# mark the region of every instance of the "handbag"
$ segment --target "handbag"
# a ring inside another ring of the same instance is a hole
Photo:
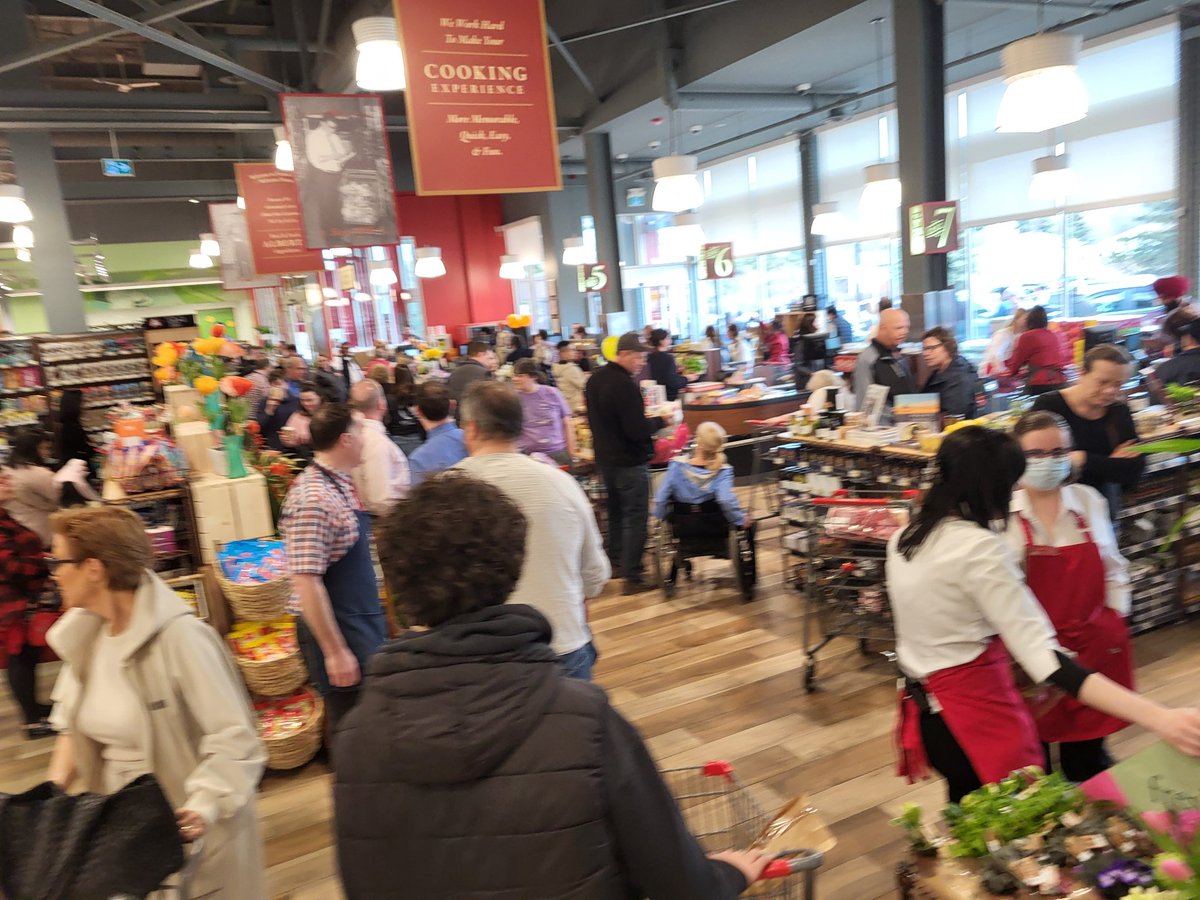
[[[16,900],[104,900],[116,896],[146,897],[184,865],[184,850],[172,807],[153,775],[142,775],[111,795],[66,793],[51,781],[18,795],[0,794],[0,896]]]

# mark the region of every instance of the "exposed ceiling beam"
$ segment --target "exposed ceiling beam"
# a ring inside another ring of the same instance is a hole
[[[594,101],[599,102],[599,97],[591,81],[578,62],[571,51],[566,47],[553,28],[547,23],[546,30],[551,43],[560,54],[565,62],[587,91]]]
[[[682,5],[661,13],[629,22],[568,36],[560,39],[563,44],[570,44],[649,25],[739,2],[741,0],[699,0],[701,1]]]
[[[1061,9],[1105,12],[1114,4],[1107,2],[1089,2],[1089,0],[953,0],[959,2],[1008,7],[1039,7],[1051,12],[1055,9]]]
[[[25,66],[91,45],[123,33],[126,29],[114,26],[101,26],[86,34],[40,45],[0,61],[0,74],[15,70]],[[222,0],[177,0],[160,8],[155,13],[145,13],[133,20],[143,25],[149,25],[175,18],[186,13],[215,5]]]
[[[680,91],[675,94],[676,108],[682,110],[727,110],[790,111],[798,113],[812,110],[826,102],[845,102],[850,96],[845,94],[782,92],[750,92]]]
[[[127,93],[87,90],[52,90],[15,88],[4,90],[0,95],[0,109],[88,109],[93,116],[100,111],[126,110],[203,111],[216,115],[232,112],[268,112],[272,109],[261,97],[241,94],[231,90],[209,93],[169,91],[132,91]]]
[[[161,44],[207,64],[237,76],[244,80],[275,92],[285,92],[289,90],[288,86],[221,56],[209,52],[130,17],[115,12],[91,0],[57,0],[61,3],[155,42]]]

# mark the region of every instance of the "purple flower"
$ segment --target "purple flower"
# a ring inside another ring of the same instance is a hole
[[[1153,884],[1153,873],[1149,866],[1139,861],[1130,859],[1122,859],[1101,871],[1097,877],[1097,886],[1106,894],[1115,888],[1119,887],[1149,886]]]

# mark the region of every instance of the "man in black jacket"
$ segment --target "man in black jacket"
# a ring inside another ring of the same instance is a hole
[[[453,896],[521,900],[732,900],[760,875],[767,858],[761,853],[727,852],[708,857],[691,835],[637,731],[610,706],[602,690],[589,683],[565,678],[551,650],[549,622],[531,606],[505,603],[522,574],[527,522],[519,509],[499,488],[456,472],[425,481],[383,520],[378,534],[381,564],[408,621],[429,630],[411,632],[381,648],[370,660],[358,703],[336,735],[334,799],[339,869],[348,900],[442,900]]]
[[[661,417],[646,417],[640,389],[634,378],[645,368],[647,349],[634,331],[619,338],[616,361],[601,367],[590,379],[585,391],[589,424],[592,434],[596,465],[600,469],[607,491],[609,554],[614,573],[620,572],[624,580],[624,594],[631,595],[652,589],[642,578],[649,503],[649,480],[647,464],[653,453],[653,435],[667,424]]]
[[[467,358],[461,361],[451,373],[446,382],[451,398],[456,406],[456,421],[458,418],[457,407],[461,407],[462,401],[468,387],[476,381],[490,379],[498,364],[496,353],[489,344],[480,340],[470,341],[467,350]]]
[[[664,329],[654,329],[650,336],[651,351],[647,359],[651,379],[665,387],[667,400],[672,401],[676,400],[681,390],[697,379],[696,375],[685,375],[680,372],[674,355],[670,353],[671,341],[669,333]]]

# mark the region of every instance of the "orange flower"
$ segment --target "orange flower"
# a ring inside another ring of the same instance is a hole
[[[256,436],[260,431],[260,425],[255,421],[247,421],[244,427],[246,432]]]
[[[278,476],[285,476],[291,473],[291,469],[287,464],[282,462],[275,462],[269,468],[270,474]]]
[[[220,387],[223,393],[232,397],[242,397],[249,393],[253,388],[254,384],[250,379],[239,376],[226,376],[220,380]]]

